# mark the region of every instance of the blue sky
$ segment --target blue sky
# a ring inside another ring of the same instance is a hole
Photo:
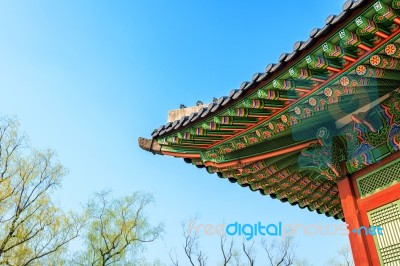
[[[150,244],[145,255],[150,261],[158,259],[168,263],[168,251],[175,246],[183,262],[183,255],[180,251],[182,242],[180,222],[198,214],[202,223],[240,222],[245,223],[272,223],[341,224],[335,220],[265,197],[184,163],[181,159],[158,156],[142,151],[137,144],[138,136],[149,137],[153,129],[166,122],[168,110],[178,108],[179,104],[194,105],[198,99],[209,103],[212,98],[226,95],[257,72],[262,72],[267,64],[277,61],[281,53],[292,51],[293,44],[299,40],[306,40],[310,31],[316,27],[322,27],[327,16],[341,12],[342,1],[163,1],[1,1],[0,6],[0,85],[1,95],[0,114],[5,115],[16,115],[35,148],[44,149],[49,147],[57,151],[60,161],[70,170],[56,196],[64,208],[76,209],[96,191],[111,189],[117,197],[138,190],[154,193],[156,205],[148,210],[151,221],[165,223],[164,239]],[[315,265],[321,265],[348,241],[346,237],[312,237],[298,236],[298,256],[306,258]],[[202,244],[212,265],[220,258],[216,237],[202,237]]]

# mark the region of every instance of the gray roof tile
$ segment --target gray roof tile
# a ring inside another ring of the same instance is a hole
[[[304,41],[297,41],[293,46],[293,50],[296,51],[300,50],[302,46],[303,42]]]
[[[183,117],[179,120],[172,123],[170,122],[153,131],[152,136],[155,137],[160,136],[174,129],[185,126],[195,121],[201,117],[205,117],[211,113],[221,109],[221,107],[242,96],[246,90],[252,87],[255,83],[260,82],[268,78],[271,74],[280,69],[287,63],[295,60],[300,53],[299,51],[310,48],[314,38],[318,38],[326,35],[333,26],[331,26],[344,20],[349,14],[349,11],[357,8],[368,2],[372,2],[373,1],[363,0],[353,1],[349,0],[344,3],[342,12],[338,16],[332,15],[328,16],[325,21],[326,25],[322,29],[314,28],[310,33],[310,38],[306,41],[299,41],[294,44],[292,53],[284,53],[280,55],[279,60],[276,64],[272,63],[265,68],[265,73],[255,73],[252,78],[252,82],[243,82],[239,89],[232,90],[229,94],[229,96],[220,97],[216,103],[212,103],[206,107],[204,107],[197,112],[187,116]]]
[[[324,26],[314,37],[315,38],[321,37],[329,33],[329,30],[332,26],[328,24]]]
[[[260,73],[258,72],[254,74],[253,73],[252,79],[253,81],[257,81],[257,79],[264,73]]]
[[[265,69],[265,72],[270,73],[272,69],[275,65],[276,64],[271,63],[267,65]]]
[[[261,74],[257,80],[257,82],[260,82],[266,79],[270,74],[268,73],[263,73],[262,76]]]
[[[234,95],[238,90],[239,89],[233,89],[235,90],[231,90],[230,94],[229,92],[229,97],[233,97]]]
[[[295,58],[299,53],[298,51],[293,51],[293,52],[289,54],[285,60],[287,62],[288,62]]]
[[[304,48],[302,49],[307,49],[310,45],[311,44],[313,39],[311,38],[308,39],[308,40],[304,42],[302,46]]]
[[[207,110],[205,110],[201,115],[200,113],[200,117],[204,117],[210,113],[212,108],[214,108],[216,104],[214,103],[210,103],[207,108]]]
[[[243,84],[240,85],[240,89],[244,89],[247,85],[248,83],[249,82],[245,81],[241,83]]]
[[[352,6],[354,2],[351,0],[349,0],[345,2],[342,7],[342,10],[345,11],[349,10]]]
[[[335,21],[336,15],[332,15],[328,16],[325,20],[325,23],[328,24],[332,25],[333,23],[334,25]]]
[[[232,99],[232,97],[225,97],[224,101],[221,103],[221,106],[224,106],[229,103]]]
[[[273,72],[278,70],[284,65],[280,62],[279,62],[273,66],[271,70],[271,72]]]
[[[345,11],[342,11],[340,14],[335,17],[334,22],[335,23],[336,23],[343,20],[347,15],[349,13]]]
[[[311,39],[312,38],[316,36],[320,30],[319,28],[314,28],[310,33],[309,35]]]
[[[243,94],[244,91],[243,90],[239,90],[231,97],[234,99],[236,99]]]
[[[286,57],[287,59],[288,53],[282,53],[279,58],[280,63],[281,62],[285,61]]]

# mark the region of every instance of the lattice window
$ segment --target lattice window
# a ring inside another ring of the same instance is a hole
[[[378,253],[380,259],[381,265],[400,266],[400,199],[398,201],[385,205],[369,212],[368,213],[369,220],[372,226],[379,226],[383,228],[383,235],[378,235],[374,236],[374,238]]]
[[[400,182],[400,160],[396,160],[384,168],[377,171],[372,172],[372,173],[357,179],[358,188],[360,193],[361,197],[364,197],[377,191],[377,190],[385,188],[398,182]]]

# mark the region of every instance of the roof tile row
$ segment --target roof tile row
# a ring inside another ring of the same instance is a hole
[[[252,77],[252,81],[242,83],[239,89],[232,90],[228,96],[221,97],[215,102],[210,103],[208,106],[204,107],[197,112],[187,116],[183,117],[179,120],[174,121],[161,126],[152,132],[152,137],[155,138],[163,135],[173,130],[177,130],[181,127],[186,126],[200,118],[204,118],[213,113],[217,112],[229,103],[233,102],[245,93],[248,89],[252,88],[272,75],[282,68],[286,64],[294,60],[299,56],[301,51],[312,48],[312,44],[318,39],[328,34],[333,26],[339,22],[343,21],[350,15],[349,11],[357,8],[368,2],[370,0],[363,0],[353,1],[349,0],[344,3],[342,12],[338,16],[332,15],[328,16],[325,21],[326,25],[321,29],[315,27],[309,34],[310,38],[306,41],[298,41],[294,44],[292,53],[282,53],[279,58],[279,60],[276,64],[270,63],[265,69],[265,73],[255,73]]]

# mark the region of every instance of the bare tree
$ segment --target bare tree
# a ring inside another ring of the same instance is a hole
[[[185,242],[183,246],[184,250],[185,253],[189,261],[192,266],[195,266],[196,264],[200,266],[205,266],[207,262],[207,257],[204,252],[199,249],[199,235],[197,231],[192,232],[191,230],[188,230],[187,224],[183,221],[182,226],[183,236],[185,240]],[[193,219],[190,221],[194,223],[197,221],[197,217]]]
[[[56,257],[64,250],[69,242],[78,236],[79,231],[84,224],[78,215],[71,213],[65,213],[51,201],[51,193],[60,186],[61,180],[67,171],[57,160],[54,152],[49,150],[42,152],[35,150],[29,146],[24,136],[19,133],[19,124],[15,119],[7,118],[0,118],[0,265],[15,265],[44,264],[51,256]]]
[[[234,243],[232,238],[228,245],[228,249],[226,251],[226,236],[225,234],[220,236],[220,246],[224,261],[222,265],[227,266],[230,261],[231,261],[233,254],[233,249]]]
[[[233,251],[232,258],[232,264],[235,266],[239,266],[243,265],[241,263],[241,255],[239,250],[238,249],[234,249]]]
[[[245,239],[243,239],[242,245],[242,249],[247,259],[250,266],[254,266],[255,260],[255,248],[254,246],[255,242],[254,238],[251,242],[251,244],[247,245]]]
[[[312,266],[312,265],[307,259],[303,258],[301,259],[296,259],[294,263],[294,266]]]
[[[349,246],[344,246],[338,250],[338,256],[335,258],[330,259],[328,263],[333,266],[354,266],[354,262],[352,258]]]
[[[172,250],[170,250],[169,255],[169,257],[173,265],[178,266],[179,266],[179,261],[177,256],[176,251],[177,250],[173,249],[174,253],[174,256],[172,256]]]
[[[81,265],[99,265],[103,266],[108,265],[115,265],[116,263],[127,264],[133,263],[135,248],[140,248],[142,243],[151,242],[158,238],[162,230],[162,225],[152,226],[150,225],[144,212],[147,205],[153,201],[153,197],[147,194],[136,192],[131,195],[122,198],[112,199],[109,192],[96,193],[94,198],[90,200],[87,209],[90,221],[85,235],[86,249],[74,262]]]
[[[295,248],[293,244],[293,237],[287,236],[289,237],[282,237],[279,241],[275,240],[271,242],[269,242],[264,239],[263,238],[261,242],[263,248],[267,254],[268,260],[270,266],[289,266],[294,264],[295,258]]]
[[[235,246],[234,240],[232,237],[228,242],[227,235],[221,234],[219,241],[219,247],[221,251],[224,266],[238,266],[247,265],[254,266],[256,258],[256,240],[255,238],[249,241],[244,238],[243,239],[239,246]],[[267,257],[266,264],[272,266],[310,265],[305,261],[295,260],[295,248],[293,238],[292,236],[289,237],[281,238],[280,241],[275,240],[271,242],[268,242],[261,238],[261,247],[265,250]],[[200,240],[199,231],[204,225],[200,224],[196,227],[197,217],[181,224],[184,239],[183,250],[188,260],[190,265],[195,266],[199,265],[200,266],[206,265],[207,259],[204,252],[199,249],[199,244]],[[171,250],[169,254],[172,265],[179,266],[179,260],[175,250]]]

